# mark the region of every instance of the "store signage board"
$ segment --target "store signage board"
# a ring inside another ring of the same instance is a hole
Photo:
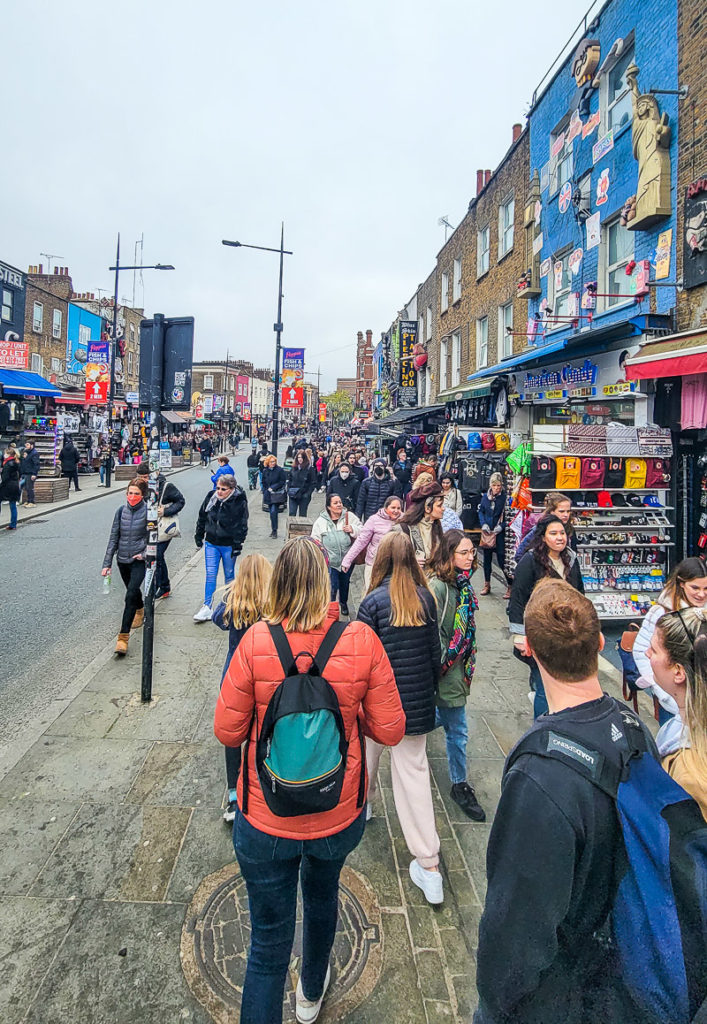
[[[567,390],[571,396],[576,390],[587,388],[590,393],[594,393],[598,366],[587,358],[581,366],[567,365],[558,370],[552,370],[534,374],[527,373],[521,387],[521,393],[524,398],[528,394],[531,398],[536,393],[538,398],[547,391]]]
[[[92,404],[107,404],[108,398],[108,381],[87,381],[85,388],[85,402]]]
[[[656,280],[668,279],[670,272],[670,263],[672,236],[672,229],[668,229],[660,233],[657,244],[655,260],[655,276]]]
[[[287,348],[283,350],[283,359],[280,383],[283,390],[288,389],[301,389],[304,382],[304,348],[293,349]]]
[[[613,384],[603,386],[601,390],[604,396],[618,396],[632,394],[636,391],[636,381],[624,381]]]
[[[29,364],[29,344],[17,341],[0,340],[0,368],[23,369],[27,369]]]
[[[283,387],[281,390],[281,409],[298,409],[303,407],[304,401],[304,392],[302,388],[292,387]]]
[[[130,404],[139,404],[139,392],[134,391],[130,391],[125,394],[126,403],[127,402]]]
[[[592,161],[594,165],[604,156],[614,148],[614,142],[613,129],[611,129],[593,146],[592,153]]]
[[[582,139],[585,139],[594,132],[600,122],[601,116],[599,111],[597,111],[589,117],[589,118],[582,128]]]
[[[596,247],[600,244],[600,211],[598,211],[588,217],[585,223],[586,237],[586,249],[588,251]]]
[[[414,363],[415,350],[417,339],[418,321],[400,321],[400,340],[401,348],[400,352],[399,371],[398,407],[415,407],[417,403],[417,373]]]

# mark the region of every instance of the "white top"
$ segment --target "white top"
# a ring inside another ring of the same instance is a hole
[[[664,606],[659,598],[646,615],[634,643],[633,656],[640,674],[637,685],[653,695],[667,712],[679,718],[678,706],[674,698],[670,695],[656,683],[647,653],[658,621],[669,609]]]

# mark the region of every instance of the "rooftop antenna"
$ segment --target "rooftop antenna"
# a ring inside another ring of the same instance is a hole
[[[447,232],[455,230],[449,221],[447,215],[442,215],[438,220],[438,226],[444,226],[445,230],[445,243],[447,240]]]
[[[40,256],[47,258],[47,273],[51,273],[51,260],[53,259],[57,260],[65,258],[57,254],[51,254],[40,252]]]

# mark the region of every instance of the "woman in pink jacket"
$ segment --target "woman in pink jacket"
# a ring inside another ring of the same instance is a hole
[[[380,541],[393,527],[402,513],[401,499],[395,495],[390,495],[385,501],[383,507],[365,521],[360,533],[349,549],[342,562],[342,569],[347,572],[362,551],[366,550],[364,574],[364,583],[367,591],[370,581],[373,564]]]

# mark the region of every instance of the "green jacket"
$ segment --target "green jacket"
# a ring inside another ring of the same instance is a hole
[[[431,577],[428,583],[436,602],[442,661],[444,661],[454,629],[454,620],[459,597],[457,586],[448,584],[436,577]],[[437,705],[443,707],[464,707],[469,691],[464,676],[464,662],[460,659],[440,678],[438,686]]]

